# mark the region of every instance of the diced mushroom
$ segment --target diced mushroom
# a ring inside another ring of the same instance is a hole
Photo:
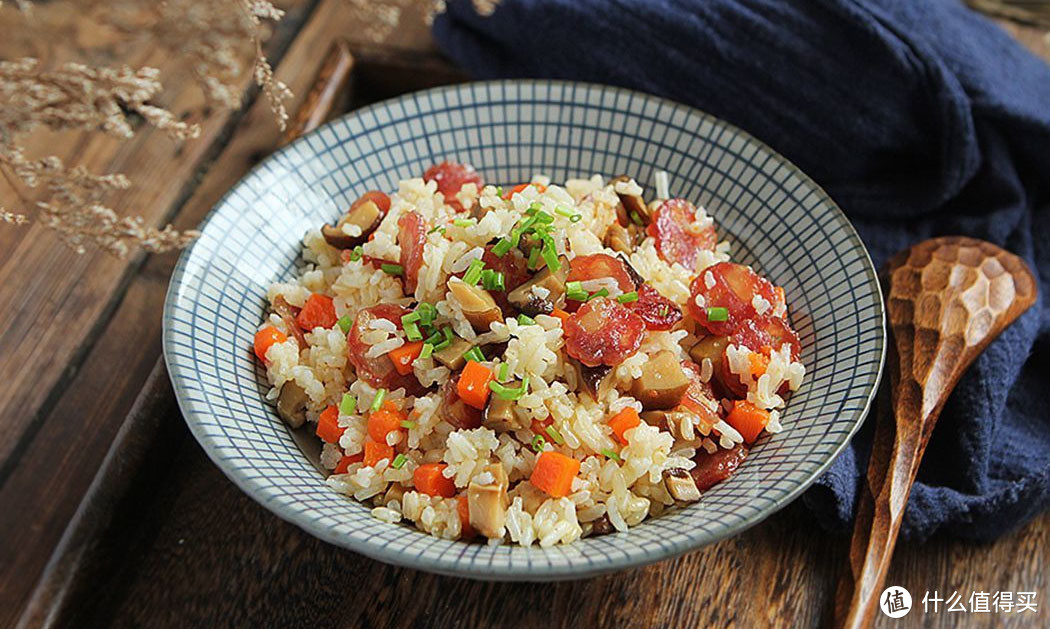
[[[698,438],[697,421],[696,414],[686,406],[681,404],[670,410],[657,410],[643,411],[640,415],[641,419],[647,423],[669,432],[675,439],[684,440],[690,440]],[[686,423],[694,427],[691,433],[688,437],[683,428]]]
[[[649,207],[641,195],[634,195],[617,192],[621,205],[625,215],[620,218],[625,223],[636,223],[640,220],[644,224],[648,224],[650,217]],[[614,185],[619,182],[625,182],[630,180],[628,176],[622,175],[610,181]]]
[[[491,295],[486,291],[476,286],[471,285],[457,278],[451,278],[448,283],[448,288],[459,304],[465,317],[475,330],[479,332],[487,332],[492,322],[503,321],[503,313]]]
[[[579,382],[581,386],[581,390],[589,394],[593,399],[597,400],[604,396],[611,384],[612,379],[605,377],[611,372],[612,368],[608,366],[601,365],[596,367],[590,367],[575,360],[571,361],[576,370]]]
[[[642,375],[632,382],[631,394],[642,403],[643,407],[647,410],[672,408],[678,405],[690,384],[690,379],[683,369],[675,354],[669,350],[662,350],[642,366]]]
[[[443,365],[454,371],[461,369],[465,363],[464,353],[471,349],[471,343],[459,337],[453,337],[449,345],[440,350],[433,352],[432,357]]]
[[[514,412],[515,402],[492,395],[486,407],[483,422],[485,426],[499,432],[508,432],[523,429],[528,425],[528,421],[522,421]],[[520,386],[520,382],[513,381],[504,385],[512,388]]]
[[[296,309],[287,302],[283,295],[277,295],[273,301],[273,306],[275,313],[279,315],[289,331],[296,340],[301,352],[308,347],[305,336],[296,319],[298,313]]]
[[[306,419],[305,414],[308,397],[303,388],[294,381],[286,381],[281,389],[277,401],[277,408],[278,414],[291,428],[296,429],[302,426]]]
[[[665,484],[669,492],[676,501],[693,502],[697,501],[701,498],[701,494],[693,478],[688,471],[680,468],[672,468],[665,473]]]
[[[488,538],[498,538],[503,537],[506,512],[508,505],[507,491],[509,484],[506,473],[501,463],[494,463],[485,467],[479,476],[483,476],[487,473],[491,478],[491,482],[482,483],[472,480],[467,489],[469,521],[472,528]]]
[[[592,535],[599,536],[609,534],[616,531],[607,515],[605,513],[591,523],[592,527]]]
[[[728,337],[711,336],[707,336],[703,338],[689,350],[690,357],[698,364],[702,364],[705,358],[710,359],[713,365],[718,365],[721,360],[726,347],[729,341]]]
[[[324,238],[329,245],[341,249],[348,249],[365,242],[370,234],[378,227],[384,217],[384,213],[374,201],[367,201],[357,205],[341,217],[335,225],[324,225],[321,231]],[[357,232],[356,236],[348,232]]]
[[[617,257],[623,264],[632,281],[636,287],[640,287],[646,281],[638,272],[629,261],[627,255],[620,253]]]
[[[564,256],[559,257],[560,266],[557,272],[552,272],[549,268],[545,268],[531,279],[510,292],[507,297],[511,304],[528,316],[535,316],[541,314],[550,314],[554,308],[564,304],[565,284],[569,269],[569,260]]]
[[[631,253],[633,249],[631,236],[627,229],[617,222],[613,222],[608,228],[603,239],[606,246],[615,251],[625,254]]]

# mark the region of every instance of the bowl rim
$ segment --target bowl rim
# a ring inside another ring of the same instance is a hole
[[[695,535],[644,553],[611,558],[600,564],[570,562],[556,566],[546,566],[530,561],[528,565],[489,566],[484,572],[460,566],[456,556],[448,557],[444,553],[436,557],[409,555],[396,546],[377,547],[368,540],[358,540],[338,532],[316,519],[308,519],[280,502],[267,500],[262,488],[230,463],[209,440],[197,416],[202,414],[190,407],[178,379],[186,377],[175,359],[171,324],[176,310],[176,297],[186,278],[187,265],[200,241],[195,242],[181,253],[172,274],[165,297],[162,324],[162,345],[164,358],[180,412],[197,442],[222,473],[242,491],[273,514],[324,541],[385,563],[450,576],[497,581],[541,581],[586,578],[639,567],[680,556],[686,553],[735,536],[753,527],[794,501],[824,473],[857,432],[868,416],[882,380],[887,353],[885,300],[878,275],[869,252],[849,218],[825,190],[796,165],[764,142],[737,126],[698,108],[667,98],[632,89],[598,83],[549,79],[505,79],[460,83],[409,92],[356,109],[330,121],[276,150],[246,172],[218,199],[199,224],[198,231],[203,232],[238,189],[271,161],[296,151],[312,137],[336,123],[426,95],[436,95],[473,88],[517,86],[595,89],[644,100],[685,112],[720,126],[768,153],[773,163],[785,168],[811,188],[819,202],[826,204],[845,230],[850,246],[860,252],[866,283],[874,285],[873,298],[878,317],[878,331],[874,339],[879,351],[878,367],[862,409],[851,411],[855,418],[848,432],[843,434],[827,458],[793,488],[763,510],[727,527],[715,537]],[[532,547],[533,552],[542,552],[546,549]]]

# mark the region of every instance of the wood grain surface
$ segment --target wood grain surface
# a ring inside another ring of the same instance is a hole
[[[33,228],[0,230],[0,308],[17,315],[0,319],[0,626],[14,625],[117,432],[141,436],[142,465],[123,470],[128,490],[113,498],[114,511],[93,522],[104,530],[85,556],[95,557],[69,585],[70,606],[54,610],[51,620],[66,626],[349,626],[573,626],[586,624],[638,626],[813,626],[828,618],[834,582],[845,560],[847,538],[824,535],[798,504],[737,538],[659,565],[589,581],[534,585],[481,583],[392,568],[324,544],[276,518],[239,492],[208,460],[190,436],[170,399],[147,387],[154,414],[128,415],[160,353],[160,307],[176,256],[169,254],[114,261],[96,253],[78,257],[62,249],[50,235]],[[147,135],[128,143],[78,136],[63,138],[57,151],[99,170],[129,172],[137,187],[118,203],[159,224],[171,219],[178,227],[194,227],[229,186],[282,141],[264,103],[256,102],[243,113],[212,118],[201,140],[181,146]],[[355,105],[465,78],[436,54],[422,18],[425,0],[399,0],[402,27],[388,34],[370,19],[366,3],[347,0],[304,0],[285,19],[268,52],[280,76],[297,93],[296,109],[331,42],[346,38],[356,59],[352,91]],[[988,547],[947,540],[898,547],[888,582],[921,591],[1038,590],[1039,615],[911,615],[902,622],[879,622],[876,626],[1048,626],[1045,604],[1050,516],[1045,516]],[[194,111],[201,102],[185,76],[170,83],[162,102],[178,111]],[[74,17],[66,17],[73,47],[112,46],[101,34],[79,31]],[[22,44],[55,48],[20,32],[0,39],[0,57]],[[141,49],[129,58],[177,73],[170,61]],[[39,146],[54,147],[54,138],[39,138]],[[27,616],[35,627],[45,616]]]

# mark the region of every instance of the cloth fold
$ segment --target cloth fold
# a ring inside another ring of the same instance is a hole
[[[945,407],[922,466],[906,512],[903,535],[921,540],[938,531],[974,539],[993,539],[1050,507],[1050,308],[1046,299],[1050,281],[1050,69],[990,21],[952,0],[501,0],[492,16],[479,16],[470,0],[451,0],[432,28],[439,45],[454,61],[480,79],[524,77],[570,79],[630,87],[693,105],[744,128],[799,165],[829,192],[854,222],[878,266],[912,243],[935,235],[964,234],[992,241],[1025,258],[1037,274],[1041,299],[983,353],[965,376]],[[870,449],[871,421],[804,498],[821,523],[833,530],[848,529]]]

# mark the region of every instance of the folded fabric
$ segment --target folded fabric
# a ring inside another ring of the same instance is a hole
[[[934,235],[965,234],[992,241],[1024,257],[1038,274],[1041,300],[989,347],[965,375],[942,413],[908,505],[902,534],[920,540],[939,530],[963,537],[989,540],[1021,524],[1050,506],[1050,313],[1046,298],[1050,276],[1050,69],[997,27],[956,0],[501,0],[492,16],[479,16],[470,0],[448,0],[448,11],[435,21],[433,33],[447,55],[478,78],[535,77],[568,79],[627,86],[693,105],[746,129],[800,166],[829,192],[854,222],[878,266],[910,244]],[[844,530],[849,526],[870,448],[872,421],[868,423],[804,499],[828,528]]]

